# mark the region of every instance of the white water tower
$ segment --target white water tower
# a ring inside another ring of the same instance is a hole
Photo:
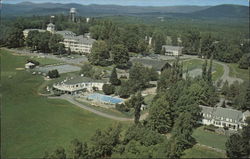
[[[76,8],[71,8],[70,11],[70,20],[73,22],[77,21],[76,20]]]

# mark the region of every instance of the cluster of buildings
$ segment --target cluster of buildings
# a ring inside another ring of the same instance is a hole
[[[89,33],[82,35],[77,36],[76,34],[71,31],[64,30],[62,31],[56,31],[56,27],[53,23],[49,23],[46,30],[40,29],[27,29],[23,30],[24,37],[27,38],[28,34],[32,31],[45,32],[47,31],[52,33],[53,34],[58,34],[62,36],[64,40],[60,43],[63,43],[64,44],[66,49],[70,50],[77,53],[89,54],[91,51],[92,46],[93,44],[96,40],[91,38]],[[75,16],[76,12],[74,8],[71,8],[70,11],[70,17],[71,21],[75,22],[76,20]],[[89,21],[89,17],[85,20],[88,22]]]
[[[220,107],[216,107],[200,106],[202,110],[201,113],[202,117],[201,124],[206,125],[212,125],[223,128],[227,127],[228,128],[231,130],[235,130],[242,129],[243,126],[246,125],[245,121],[247,117],[250,117],[250,112],[248,111],[243,112],[233,109]]]

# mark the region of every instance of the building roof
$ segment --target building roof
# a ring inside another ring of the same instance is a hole
[[[202,113],[208,114],[212,114],[214,111],[215,110],[214,107],[202,106],[201,104],[200,106],[202,109]]]
[[[82,77],[78,76],[76,77],[72,77],[69,79],[67,79],[61,82],[62,83],[66,84],[67,85],[72,85],[82,83],[89,83],[93,82],[100,83],[105,83],[108,81],[103,79],[102,80],[98,80],[86,77]]]
[[[65,31],[58,31],[55,33],[62,35],[64,39],[65,38],[73,36],[76,36],[76,34],[71,31],[63,30]]]
[[[163,60],[146,59],[141,58],[134,58],[130,60],[132,61],[131,62],[134,64],[135,63],[140,63],[144,65],[146,67],[154,68],[157,71],[163,71],[161,70],[165,68],[163,67],[171,67],[171,66],[167,61]]]
[[[246,118],[249,117],[250,117],[250,111],[248,110],[243,113],[243,114]]]
[[[240,111],[232,109],[219,107],[216,107],[216,111],[214,112],[214,116],[219,117],[223,117],[223,120],[227,120],[225,119],[227,118],[231,119],[235,121],[240,121],[242,117],[242,114],[244,114]]]
[[[82,35],[76,37],[79,42],[79,43],[84,44],[90,44],[90,45],[94,43],[96,40],[91,38],[87,38]]]
[[[234,120],[231,122],[240,121],[241,121],[243,113],[240,111],[228,108],[217,107],[213,107],[203,106],[200,105],[200,106],[202,109],[202,113],[207,114],[211,114],[212,116],[212,118],[218,118],[221,120],[227,121],[225,120],[228,119],[226,118]],[[221,118],[222,117],[224,118]]]
[[[177,46],[163,45],[162,48],[166,49],[164,50],[178,51],[182,49],[184,47]]]
[[[66,31],[66,30],[64,31],[58,31],[55,33],[62,35],[64,39],[67,39],[74,40],[80,43],[81,44],[87,44],[91,45],[97,40],[90,38],[86,37],[82,35],[76,36],[76,34],[71,31]]]

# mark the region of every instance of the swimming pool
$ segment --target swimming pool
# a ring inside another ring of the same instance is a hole
[[[92,93],[94,94],[91,94],[87,96],[85,96],[89,99],[98,100],[98,101],[112,104],[115,104],[123,102],[123,99],[119,98],[112,97],[110,96],[97,93]]]

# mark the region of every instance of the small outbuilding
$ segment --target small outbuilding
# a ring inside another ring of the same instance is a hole
[[[29,62],[25,64],[25,69],[31,69],[35,67],[35,64],[31,62]]]

